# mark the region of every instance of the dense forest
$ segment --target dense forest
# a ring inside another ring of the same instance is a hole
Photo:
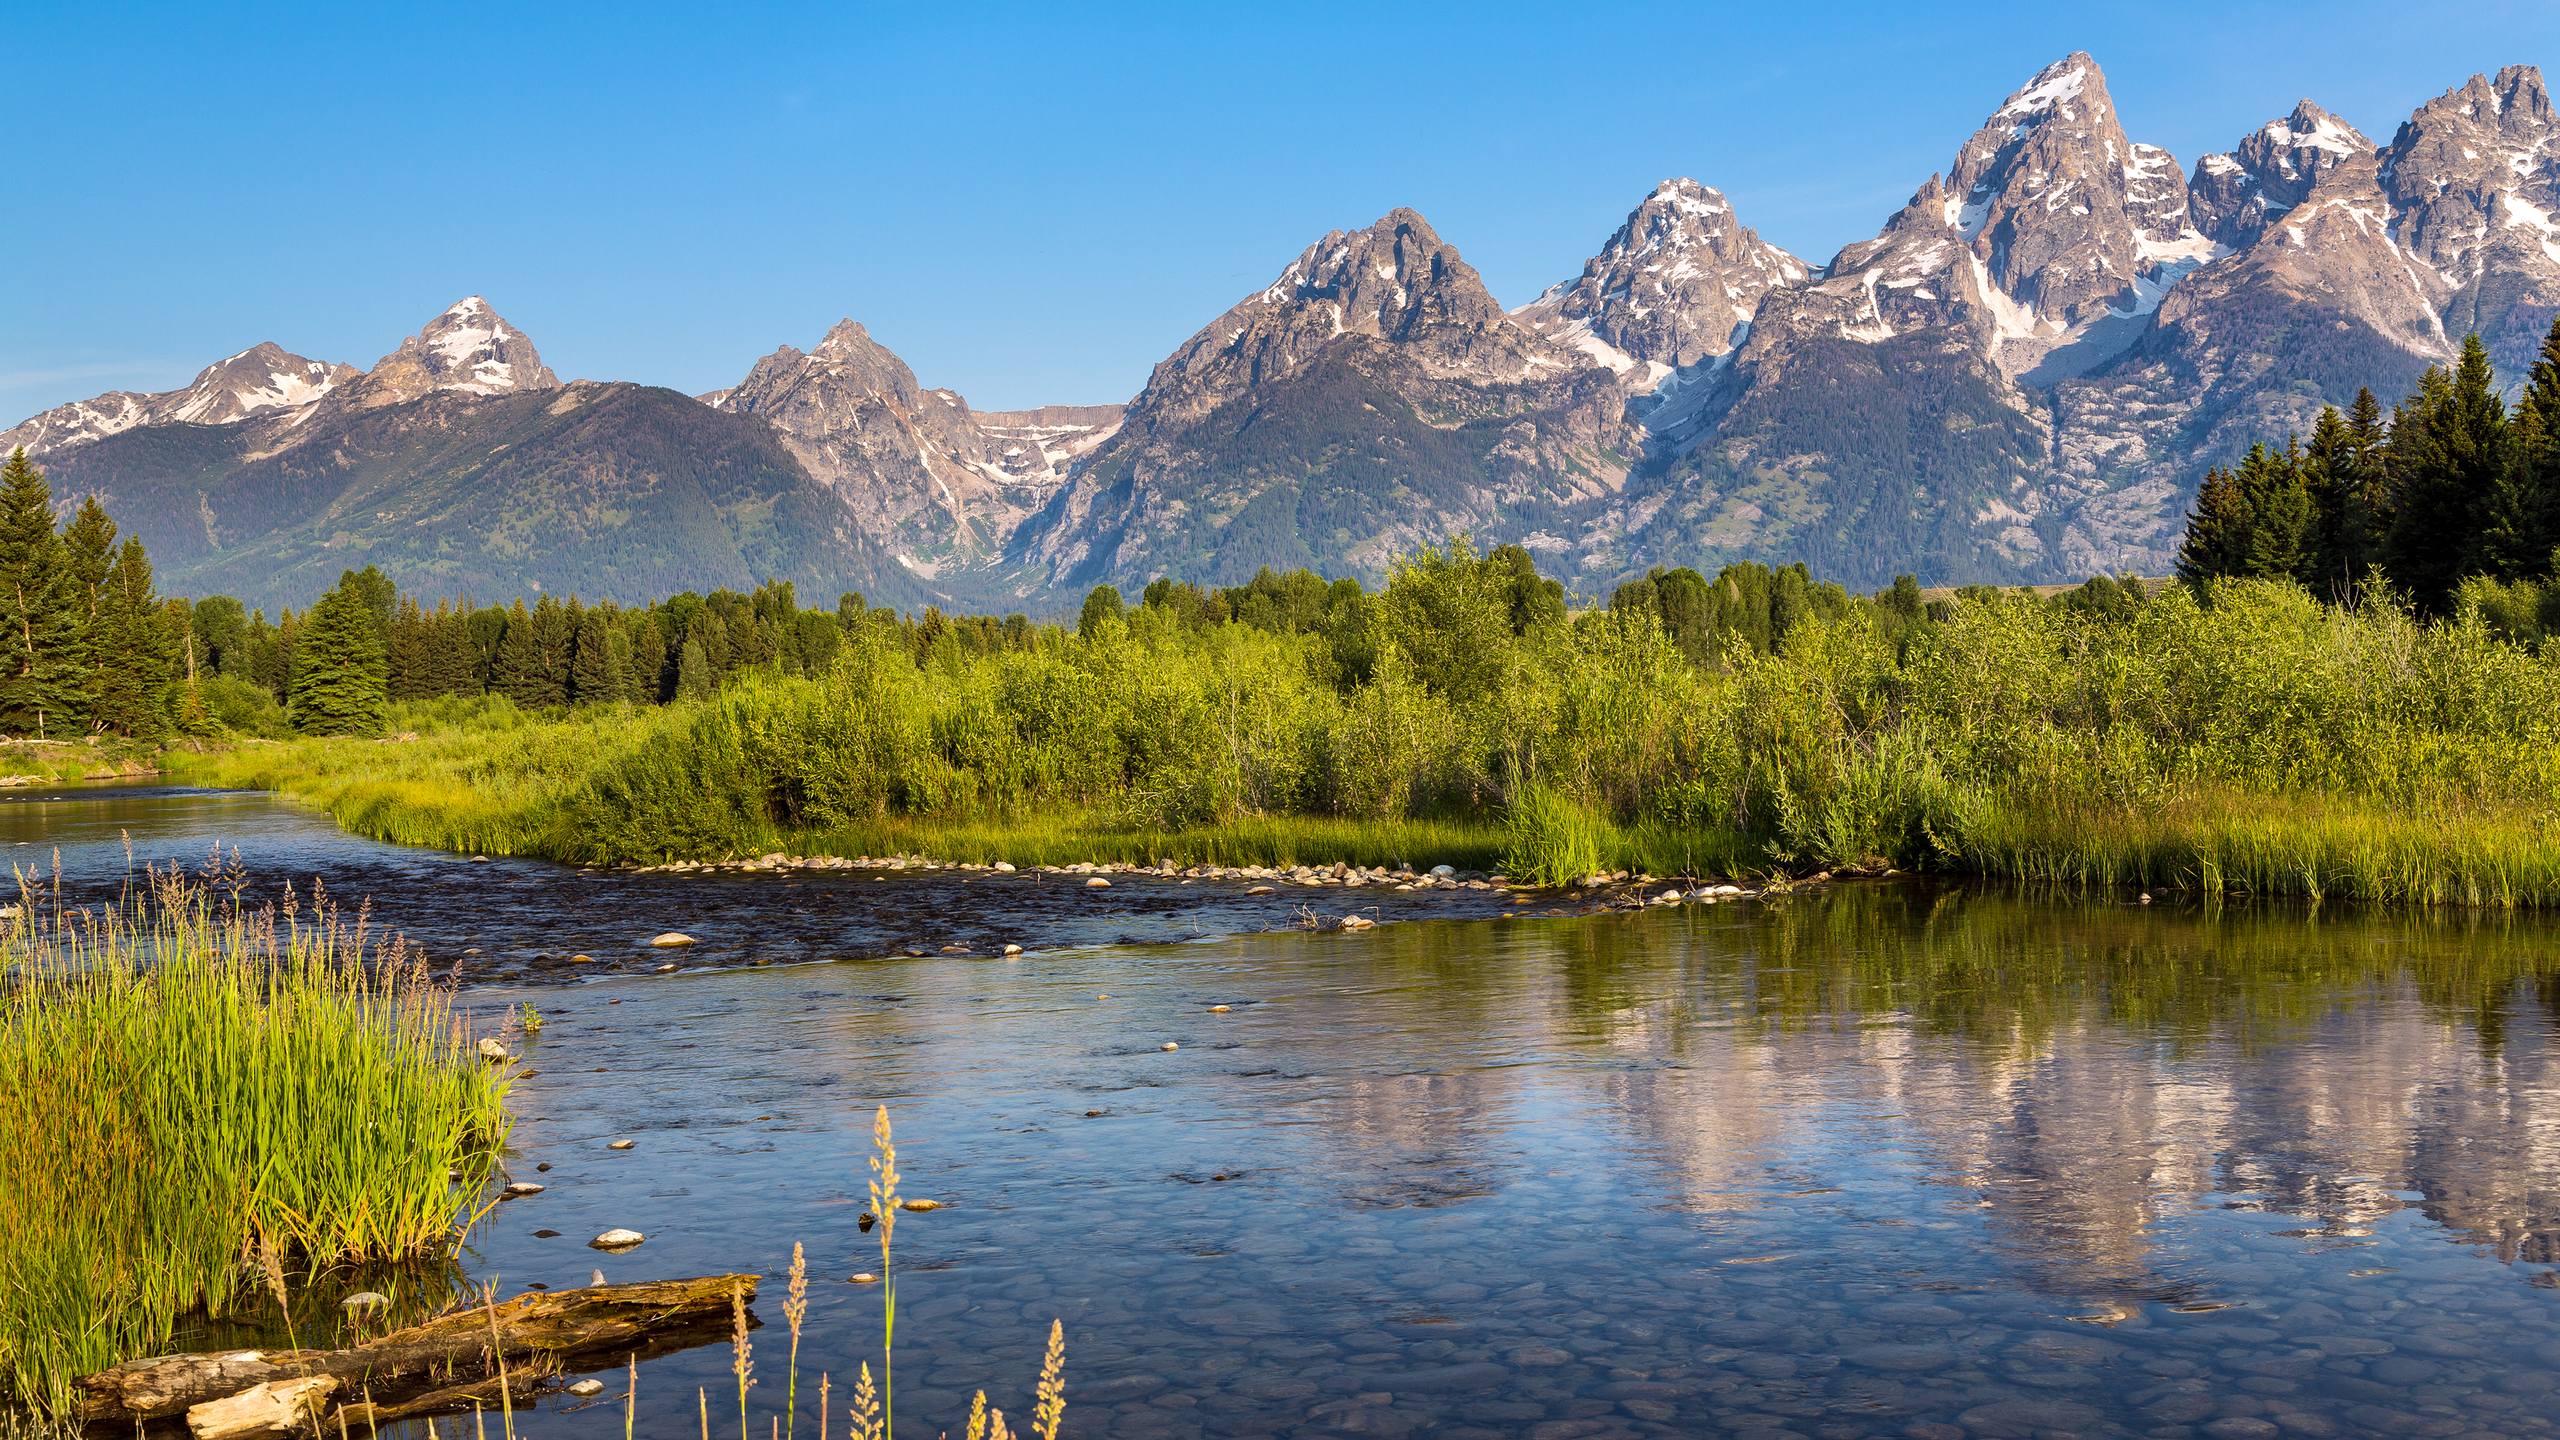
[[[2370,585],[2389,586],[2427,616],[2475,612],[2501,633],[2536,642],[2560,624],[2560,587],[2552,584],[2560,534],[2560,321],[2555,323],[2515,402],[2505,402],[2484,345],[2473,335],[2453,368],[2431,367],[2386,420],[2370,391],[2361,392],[2347,414],[2324,407],[2309,437],[2256,445],[2235,467],[2206,474],[2181,548],[2178,570],[2190,582],[2220,577],[2291,579],[2326,600],[2351,604]]]
[[[1073,631],[1027,618],[952,616],[931,607],[906,617],[847,592],[831,609],[804,608],[788,581],[628,607],[546,595],[499,605],[405,595],[375,567],[347,571],[312,607],[270,617],[224,595],[191,600],[154,595],[149,557],[89,498],[59,528],[46,478],[19,453],[0,472],[8,664],[0,677],[0,731],[29,737],[380,734],[395,703],[496,695],[525,710],[701,700],[744,671],[820,676],[850,637],[885,635],[920,658],[947,648],[976,657],[1037,650],[1116,622],[1200,632],[1225,624],[1322,641],[1329,679],[1346,690],[1371,680],[1377,662],[1383,597],[1354,580],[1264,569],[1243,585],[1214,589],[1160,578],[1131,603],[1107,585],[1087,595]],[[1711,664],[1729,642],[1771,654],[1804,618],[1873,609],[1898,633],[1928,618],[1919,587],[1908,576],[1878,596],[1859,598],[1796,567],[1739,563],[1710,579],[1689,568],[1662,569],[1617,589],[1609,607],[1646,612],[1690,659]],[[1506,589],[1509,626],[1517,634],[1568,616],[1562,585],[1539,575],[1527,551],[1506,545],[1482,557]],[[2113,582],[2099,579],[2086,594],[2113,596]]]

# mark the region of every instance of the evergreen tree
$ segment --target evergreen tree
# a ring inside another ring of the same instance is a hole
[[[2200,486],[2175,565],[2177,577],[2197,586],[2210,579],[2244,573],[2251,520],[2244,493],[2233,473],[2211,467]]]
[[[167,727],[176,668],[165,613],[153,593],[153,574],[140,540],[128,537],[119,549],[104,580],[93,635],[93,651],[107,662],[99,665],[92,703],[95,723],[123,735],[157,735]]]
[[[382,732],[388,700],[388,664],[384,639],[369,597],[353,584],[351,571],[299,621],[291,648],[292,681],[287,714],[296,730],[306,734],[371,735]]]
[[[432,670],[432,629],[429,621],[414,598],[406,597],[399,599],[387,632],[388,694],[394,702],[422,699],[438,694]]]
[[[2506,579],[2541,578],[2550,573],[2554,546],[2560,546],[2560,318],[2554,319],[2511,417],[2511,450],[2493,503],[2484,540],[2491,571]]]
[[[2369,572],[2383,560],[2382,545],[2387,516],[2384,438],[2379,406],[2369,389],[2360,391],[2349,416],[2342,416],[2332,407],[2323,407],[2301,459],[2301,473],[2312,511],[2299,578],[2317,597],[2350,604]]]
[[[20,448],[0,468],[0,729],[42,736],[74,733],[80,724],[78,654],[80,621],[61,538],[55,530],[48,485]]]
[[[490,688],[522,707],[533,708],[543,704],[546,687],[541,650],[535,631],[532,613],[519,598],[505,614],[505,627],[499,643]]]
[[[270,626],[261,610],[253,614],[247,632],[249,659],[246,672],[247,678],[268,691],[281,704],[290,688],[294,617],[290,611],[282,612],[280,624]]]
[[[397,599],[397,586],[376,566],[369,564],[361,570],[342,570],[340,586],[351,590],[363,601],[366,612],[387,646],[390,628],[394,617]]]
[[[94,496],[85,496],[62,534],[62,550],[75,624],[69,660],[72,689],[64,698],[79,708],[94,725],[99,719],[97,708],[101,685],[119,660],[100,632],[105,589],[115,553],[117,528]]]
[[[2299,447],[2291,443],[2281,455],[2261,445],[2253,445],[2235,475],[2248,518],[2240,574],[2258,578],[2296,578],[2304,568],[2305,542],[2312,520],[2311,502],[2302,477]]]
[[[195,602],[189,614],[199,668],[212,674],[247,678],[250,665],[248,618],[240,600],[227,596],[209,596]]]
[[[2461,578],[2488,571],[2487,537],[2491,510],[2509,462],[2508,426],[2485,349],[2475,334],[2466,340],[2460,361],[2451,375],[2433,367],[2421,378],[2420,389],[2396,413],[2388,444],[2393,519],[2386,537],[2385,554],[2392,579],[2424,614],[2445,614]]]
[[[476,695],[482,693],[477,650],[469,614],[449,602],[441,602],[428,622],[427,684],[431,695]]]
[[[575,635],[571,692],[573,701],[580,705],[615,703],[626,698],[628,689],[628,637],[613,611],[600,606],[581,615]]]

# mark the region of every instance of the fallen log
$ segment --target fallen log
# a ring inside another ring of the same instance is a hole
[[[291,1349],[172,1355],[131,1361],[79,1380],[78,1419],[109,1433],[130,1433],[135,1426],[174,1418],[266,1386],[271,1396],[323,1376],[335,1384],[319,1392],[351,1410],[378,1415],[438,1390],[463,1389],[466,1377],[496,1378],[500,1365],[525,1367],[528,1378],[615,1360],[673,1331],[695,1338],[728,1321],[734,1297],[752,1302],[759,1280],[755,1275],[718,1276],[530,1293],[509,1300],[455,1311],[343,1350]],[[252,1435],[259,1431],[231,1429],[223,1434]]]

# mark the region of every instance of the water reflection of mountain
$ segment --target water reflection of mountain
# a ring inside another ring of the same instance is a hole
[[[2098,1299],[2179,1298],[2193,1282],[2181,1257],[2159,1253],[2159,1230],[2171,1217],[2225,1204],[2301,1218],[2306,1241],[2356,1238],[2411,1202],[2454,1237],[2515,1261],[2560,1262],[2560,1067],[2549,929],[2523,921],[2492,924],[2261,912],[2180,913],[1914,890],[1855,892],[1759,911],[1653,916],[1557,939],[1550,1023],[1607,1059],[1586,1071],[1593,1101],[1689,1208],[1712,1211],[1776,1202],[1812,1127],[1869,1122],[1917,1155],[1906,1178],[1972,1193],[1992,1242],[2042,1285]]]

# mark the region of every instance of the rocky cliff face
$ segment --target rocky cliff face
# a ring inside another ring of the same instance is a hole
[[[2306,98],[2290,114],[2248,134],[2231,152],[2203,156],[2188,183],[2192,215],[2200,231],[2232,250],[2245,248],[2306,198],[2318,181],[2350,158],[2373,155],[2373,142]]]
[[[1637,438],[1618,376],[1504,313],[1473,270],[1416,212],[1398,209],[1361,230],[1330,233],[1160,363],[1114,435],[1100,445],[1013,547],[1012,594],[1056,593],[1104,580],[1140,585],[1159,572],[1235,584],[1265,564],[1377,575],[1394,555],[1462,530],[1527,535],[1570,508],[1615,492],[1633,461]]]
[[[2560,300],[2560,127],[2539,69],[2517,65],[2488,78],[2477,76],[2418,109],[2380,154],[2377,178],[2393,236],[2405,251],[2453,288],[2443,308],[2444,324],[2455,335],[2477,330],[2511,379],[2529,363]]]
[[[1729,353],[1739,341],[1763,298],[1771,289],[1803,283],[1810,273],[1805,263],[1741,225],[1723,194],[1688,178],[1665,180],[1633,212],[1577,277],[1552,288],[1518,313],[1518,318],[1546,335],[1581,349],[1640,389],[1651,390],[1674,371]]]
[[[848,318],[830,329],[813,352],[783,347],[758,362],[744,379],[712,402],[721,411],[759,417],[774,428],[807,469],[832,488],[857,527],[885,545],[916,574],[927,577],[992,558],[1017,526],[1055,490],[1061,475],[1040,445],[992,433],[954,391],[923,389],[905,364]]]

